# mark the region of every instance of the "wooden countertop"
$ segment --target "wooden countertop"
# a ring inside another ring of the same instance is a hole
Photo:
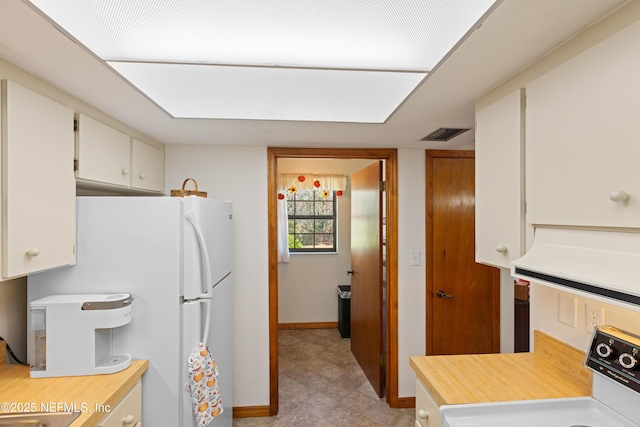
[[[410,357],[410,364],[422,382],[439,405],[572,397],[591,396],[591,372],[582,364],[586,354],[540,331],[534,331],[535,352],[531,353],[432,356]]]
[[[107,414],[105,408],[112,408],[133,386],[141,377],[148,367],[148,360],[133,360],[130,367],[118,373],[103,375],[45,378],[30,379],[28,366],[11,364],[0,364],[0,403],[6,402],[22,406],[27,405],[39,412],[43,412],[41,407],[48,408],[45,412],[64,412],[63,405],[73,406],[84,413],[71,424],[71,427],[93,426]],[[7,412],[0,408],[0,413]],[[4,361],[3,353],[0,357]],[[8,412],[17,412],[15,409]]]

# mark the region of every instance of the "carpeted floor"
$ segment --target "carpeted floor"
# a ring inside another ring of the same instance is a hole
[[[337,329],[307,329],[305,330],[279,330],[279,414],[274,417],[267,417],[234,419],[233,427],[358,427],[363,426],[380,427],[414,427],[415,409],[391,409],[383,399],[379,399],[350,351],[350,339],[342,339]]]

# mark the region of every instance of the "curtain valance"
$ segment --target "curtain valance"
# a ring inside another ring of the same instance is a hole
[[[312,189],[315,190],[324,190],[333,191],[344,190],[346,186],[347,178],[345,174],[325,173],[287,173],[278,175],[278,191],[282,192],[294,187],[298,190]]]

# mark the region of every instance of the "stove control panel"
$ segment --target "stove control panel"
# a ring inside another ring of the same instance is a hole
[[[640,393],[640,367],[639,363],[640,355],[640,337],[636,335],[626,332],[611,326],[600,326],[595,329],[591,340],[591,344],[586,356],[585,365],[595,372],[610,378],[619,383],[635,391]]]

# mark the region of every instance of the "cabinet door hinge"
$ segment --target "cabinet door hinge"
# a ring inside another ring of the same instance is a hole
[[[381,192],[385,192],[386,190],[386,181],[380,181],[380,186],[379,184],[380,190]]]
[[[79,124],[77,119],[74,118],[74,122],[73,127],[74,132],[77,132],[79,128]]]
[[[386,364],[386,356],[385,354],[381,354],[379,359],[380,363],[381,366],[385,366]]]
[[[78,159],[75,159],[74,157],[73,162],[73,168],[74,172],[79,170],[79,163]]]

